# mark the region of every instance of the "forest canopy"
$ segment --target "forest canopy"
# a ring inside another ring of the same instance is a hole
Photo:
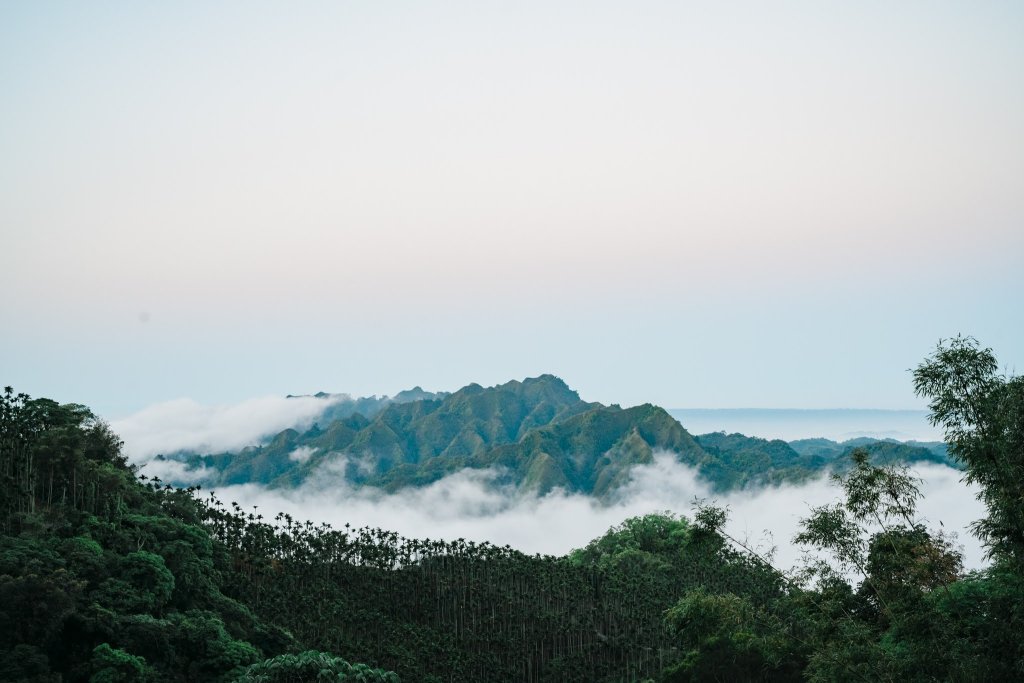
[[[837,502],[808,510],[798,539],[815,555],[797,571],[787,573],[725,531],[726,510],[701,504],[687,517],[668,512],[629,519],[565,557],[531,555],[485,543],[404,538],[385,529],[320,526],[271,511],[247,510],[196,487],[179,488],[141,476],[125,461],[118,437],[84,406],[31,398],[8,387],[0,397],[0,679],[12,681],[520,681],[1015,680],[1024,673],[1024,381],[1000,374],[994,353],[967,337],[941,343],[913,372],[914,389],[929,402],[932,421],[945,430],[948,454],[977,486],[988,513],[974,525],[992,560],[984,571],[964,573],[955,543],[917,517],[918,481],[902,462],[883,449],[851,449],[836,474]],[[695,447],[757,459],[752,444],[723,436]],[[792,459],[791,451],[769,444],[777,459]],[[503,457],[515,458],[518,446],[508,440]],[[547,438],[558,445],[557,428]]]

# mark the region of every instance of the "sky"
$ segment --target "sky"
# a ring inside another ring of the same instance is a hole
[[[907,373],[944,337],[973,334],[1012,371],[1024,367],[1024,190],[1024,6],[1014,2],[702,3],[46,2],[0,2],[0,381],[33,395],[83,403],[112,421],[169,400],[228,407],[258,397],[325,391],[388,395],[417,384],[434,391],[556,373],[588,400],[685,408],[922,408]]]

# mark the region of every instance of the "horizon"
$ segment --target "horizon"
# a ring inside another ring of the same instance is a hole
[[[0,3],[0,389],[0,474],[0,680],[304,680],[312,676],[395,682],[813,679],[1007,680],[1024,670],[1024,452],[1024,314],[1024,2],[591,1],[382,3],[365,0]],[[449,395],[476,384],[453,401],[410,403],[409,387]]]
[[[670,413],[674,411],[696,413],[805,413],[876,413],[880,414],[911,413],[918,415],[928,415],[927,407],[824,406],[820,407],[780,406],[759,407],[755,406],[684,406],[643,401],[628,403],[620,401],[602,401],[585,396],[569,382],[551,372],[489,384],[474,382],[451,388],[428,388],[417,384],[390,392],[373,392],[362,394],[346,391],[328,391],[324,389],[299,393],[293,392],[282,394],[262,394],[242,397],[235,401],[208,402],[200,401],[189,395],[174,396],[148,403],[120,402],[124,406],[132,406],[118,411],[104,411],[91,404],[72,397],[57,397],[53,395],[32,394],[23,387],[12,385],[15,391],[28,393],[32,398],[46,398],[62,403],[78,403],[86,406],[102,419],[112,422],[124,419],[157,406],[187,400],[208,408],[226,407],[247,401],[269,398],[289,398],[318,397],[321,393],[327,397],[343,397],[350,400],[359,400],[365,398],[393,398],[403,392],[419,389],[429,393],[450,394],[472,385],[492,388],[510,381],[523,381],[546,375],[551,375],[563,381],[572,390],[579,394],[582,400],[601,403],[606,406],[617,405],[626,408],[647,404],[657,405]]]
[[[583,395],[603,403],[753,407],[861,405],[893,410],[919,407],[908,374],[943,338],[969,333],[993,349],[1009,370],[1024,366],[1024,317],[1013,314],[1024,294],[1019,255],[1024,252],[1024,95],[1024,6],[1011,5],[860,4],[854,7],[646,2],[391,7],[309,1],[293,7],[187,2],[171,7],[23,3],[0,6],[0,239],[0,379],[24,392],[88,404],[102,415],[121,415],[179,397],[220,405],[315,386],[340,386],[356,395],[419,386],[489,385],[544,369],[569,378]]]
[[[267,443],[281,432],[292,429],[302,432],[319,423],[331,406],[344,401],[359,401],[368,398],[388,399],[387,395],[354,397],[347,393],[326,393],[321,395],[260,396],[229,404],[204,404],[185,398],[156,403],[135,412],[107,421],[124,442],[126,455],[135,462],[144,462],[158,454],[180,452],[234,452],[248,446]],[[940,442],[945,440],[941,430],[930,424],[926,410],[843,409],[687,409],[660,407],[694,436],[717,432],[736,433],[769,440],[780,439],[789,442],[805,439],[824,438],[839,442],[862,437],[910,442]]]

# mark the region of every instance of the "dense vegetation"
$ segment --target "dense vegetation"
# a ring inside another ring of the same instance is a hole
[[[380,487],[389,490],[426,484],[466,467],[499,469],[507,480],[543,493],[555,487],[602,496],[624,481],[631,465],[651,462],[656,450],[673,451],[686,463],[700,466],[708,457],[687,432],[663,409],[649,405],[626,409],[585,402],[560,379],[547,375],[485,389],[475,383],[447,396],[390,403],[371,418],[356,412],[300,433],[292,428],[276,435],[269,443],[238,452],[202,456],[178,454],[190,467],[201,468],[206,477],[201,483],[211,486],[252,482],[277,486],[297,486],[318,472],[345,479],[349,484]]]
[[[380,529],[333,529],[279,515],[269,520],[200,492],[139,480],[120,454],[120,442],[88,409],[5,392],[0,405],[0,680],[21,681],[396,681],[515,681],[1020,680],[1024,673],[1024,380],[999,376],[994,356],[969,339],[942,344],[914,373],[916,391],[930,400],[933,419],[946,430],[949,453],[981,489],[988,513],[975,527],[991,554],[989,569],[964,575],[955,546],[915,518],[916,480],[899,465],[875,463],[869,450],[853,450],[845,471],[836,474],[843,500],[808,512],[799,540],[819,554],[797,573],[784,574],[724,532],[725,510],[700,505],[690,520],[666,513],[631,519],[566,557],[530,556],[484,543],[406,539]],[[746,448],[740,440],[720,438],[708,446],[726,452]],[[571,444],[574,432],[553,430],[550,444]]]
[[[7,386],[0,400],[0,681],[132,681],[153,680],[228,681],[267,656],[298,649],[298,642],[282,628],[258,619],[247,605],[222,592],[237,560],[207,532],[205,507],[195,499],[193,491],[140,483],[120,453],[121,443],[87,408],[16,394]]]
[[[948,455],[946,443],[899,442],[894,440],[862,437],[839,442],[823,438],[804,439],[788,442],[720,432],[696,436],[696,440],[708,455],[701,468],[702,477],[720,491],[748,487],[802,482],[820,476],[825,472],[844,472],[850,468],[854,451],[861,450],[866,451],[875,465],[887,465],[934,463],[957,468],[961,465]]]
[[[200,484],[208,486],[254,483],[276,487],[295,487],[315,476],[358,486],[380,487],[390,491],[427,484],[464,468],[491,468],[500,474],[497,484],[512,483],[530,492],[545,493],[557,487],[607,500],[630,478],[631,467],[652,462],[655,451],[672,452],[680,462],[696,467],[705,481],[718,491],[805,481],[829,470],[844,469],[854,447],[868,448],[877,463],[928,462],[955,465],[942,444],[904,444],[889,440],[857,439],[839,443],[825,439],[806,439],[790,444],[734,434],[716,433],[693,437],[661,407],[645,405],[627,409],[585,402],[559,378],[547,375],[488,388],[472,384],[452,394],[428,394],[417,387],[390,399],[363,398],[331,404],[320,417],[320,422],[306,431],[284,430],[263,444],[234,453],[206,454],[178,453],[165,456],[184,462],[188,468],[173,483],[184,486]]]

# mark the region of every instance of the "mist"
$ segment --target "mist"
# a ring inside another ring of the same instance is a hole
[[[562,555],[589,542],[630,517],[662,511],[690,516],[697,499],[729,508],[728,533],[763,554],[775,549],[775,565],[786,570],[799,562],[803,550],[791,541],[811,507],[838,500],[839,490],[825,476],[802,484],[748,489],[722,494],[713,492],[696,470],[677,462],[671,453],[660,453],[652,464],[633,467],[630,479],[609,502],[556,490],[541,497],[501,483],[500,471],[465,468],[427,486],[390,493],[370,487],[353,488],[342,475],[352,458],[339,454],[325,461],[303,486],[293,489],[269,489],[256,483],[216,488],[217,497],[226,503],[235,502],[270,519],[281,511],[295,518],[334,525],[370,526],[392,530],[411,538],[458,539],[507,545],[528,553]],[[125,453],[147,476],[169,481],[202,483],[208,472],[202,468],[187,470],[182,462],[154,458],[156,454],[188,450],[199,452],[233,451],[258,443],[286,428],[307,429],[330,405],[346,396],[339,394],[330,398],[265,396],[230,405],[203,405],[187,398],[154,405],[110,425],[125,441]],[[915,467],[924,496],[917,513],[928,525],[956,535],[957,543],[963,546],[965,567],[979,568],[985,565],[981,544],[968,530],[969,523],[984,516],[984,507],[976,498],[976,491],[960,481],[964,473],[945,466],[928,464]],[[313,453],[301,447],[288,456],[301,463]],[[736,423],[735,430],[763,436],[759,431]],[[808,423],[806,430],[794,436],[810,434],[816,427]],[[786,429],[779,416],[762,410]],[[876,411],[825,411],[831,413]]]
[[[794,567],[801,559],[801,549],[791,542],[802,517],[807,517],[811,506],[829,503],[839,498],[839,490],[824,477],[804,484],[739,491],[716,496],[693,468],[678,463],[671,453],[662,453],[650,464],[634,467],[631,479],[609,503],[558,490],[540,497],[497,484],[498,471],[465,469],[424,487],[390,494],[374,488],[353,488],[334,472],[345,463],[335,461],[299,489],[268,489],[253,483],[216,489],[216,496],[226,503],[236,502],[250,512],[255,507],[267,520],[282,511],[298,519],[340,527],[346,524],[384,528],[409,537],[453,540],[459,538],[515,548],[527,553],[562,555],[583,545],[630,517],[664,510],[689,516],[697,499],[729,508],[728,533],[765,555],[775,548],[774,565],[782,570]],[[966,568],[984,567],[983,549],[966,527],[985,512],[970,488],[960,481],[963,473],[944,466],[926,465],[914,469],[923,482],[918,517],[933,527],[956,534],[957,543],[963,546]]]
[[[289,428],[306,429],[330,406],[349,397],[339,394],[324,398],[305,396],[293,397],[263,396],[228,405],[203,405],[191,399],[184,398],[155,404],[124,418],[111,421],[111,428],[125,441],[124,452],[132,463],[142,463],[157,455],[187,450],[203,453],[234,451],[260,442],[267,437]]]

